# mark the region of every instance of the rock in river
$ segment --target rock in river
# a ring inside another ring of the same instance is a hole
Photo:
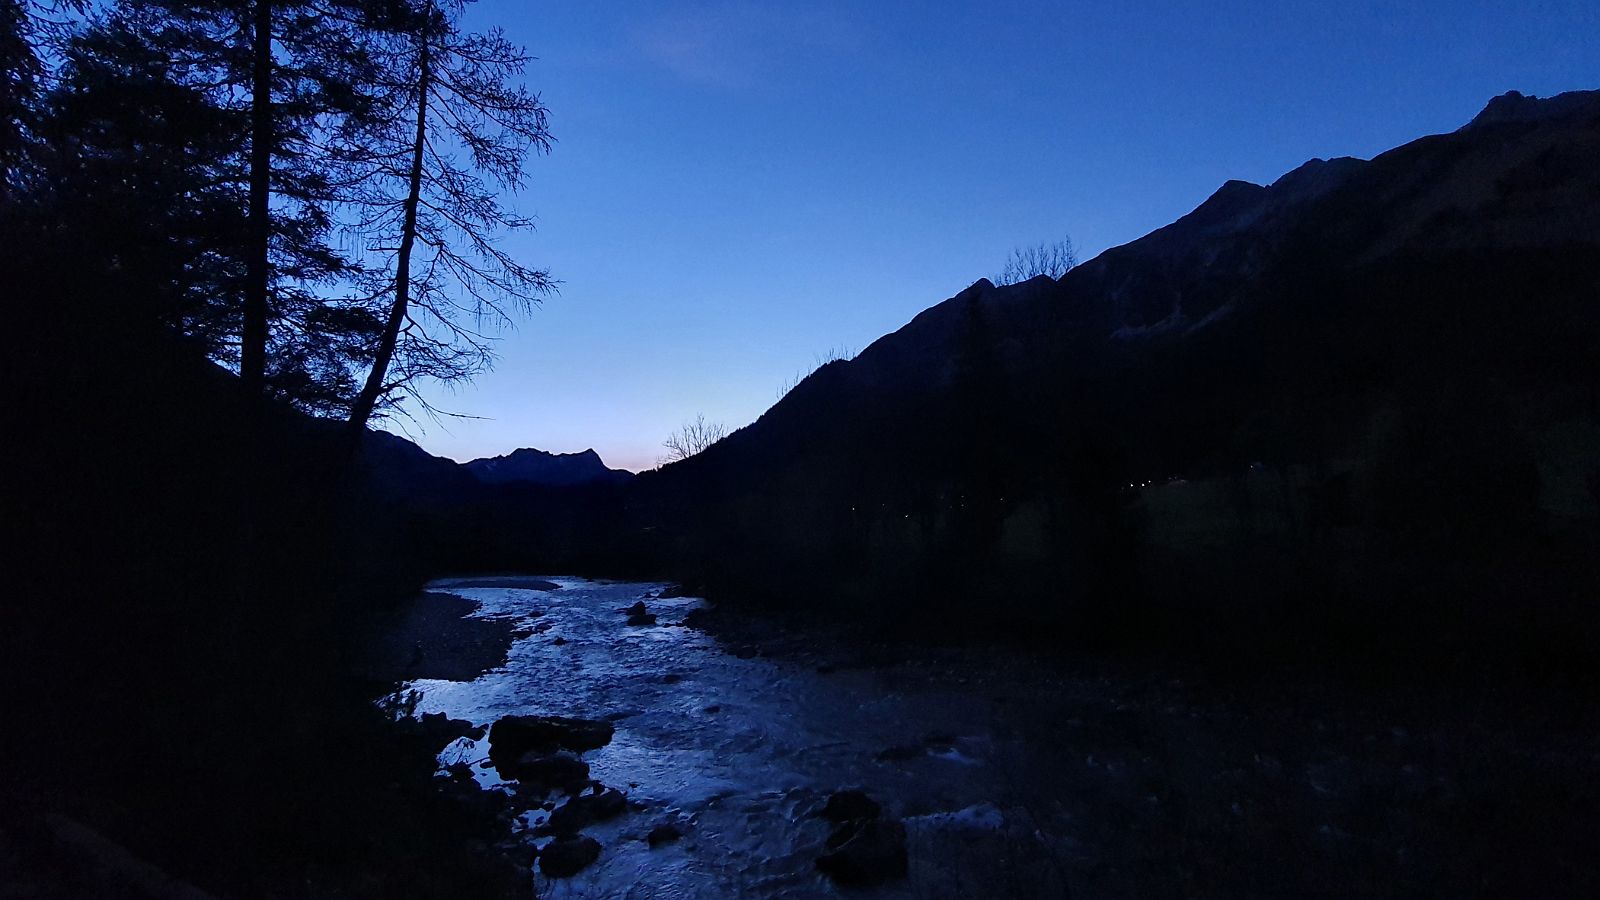
[[[547,822],[537,830],[558,835],[573,835],[592,824],[612,818],[626,811],[627,803],[625,795],[614,789],[601,790],[599,784],[595,783],[597,790],[593,793],[574,796],[551,813]]]
[[[610,722],[559,717],[529,716],[505,716],[495,722],[489,734],[490,747],[489,756],[499,770],[513,769],[526,753],[554,753],[560,750],[580,752],[605,746],[613,738],[614,728]]]
[[[646,840],[649,846],[653,849],[662,844],[676,841],[682,837],[682,832],[677,825],[670,823],[665,823],[656,826],[648,833]]]
[[[560,838],[551,842],[540,851],[538,860],[539,868],[546,875],[553,878],[570,877],[594,862],[600,854],[601,846],[595,839],[585,836],[576,836],[565,838]]]
[[[574,794],[582,791],[589,783],[589,765],[573,755],[566,753],[546,754],[531,752],[522,755],[513,765],[501,770],[502,775],[515,779],[530,788],[543,791],[559,789]]]
[[[820,815],[830,821],[835,823],[877,818],[881,812],[880,804],[868,797],[862,790],[841,790],[830,795]]]
[[[817,859],[816,867],[841,885],[869,885],[905,876],[908,869],[905,827],[898,821],[872,819],[846,823],[827,840],[830,852]]]

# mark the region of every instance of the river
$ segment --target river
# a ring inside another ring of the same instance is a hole
[[[1506,778],[1561,782],[1564,762],[1592,770],[1593,742],[1528,758],[1521,738],[1478,729],[1469,736],[1398,719],[1395,713],[1294,690],[1242,698],[1159,674],[1109,675],[1001,649],[875,648],[826,637],[786,641],[784,652],[719,639],[683,622],[704,600],[658,597],[668,584],[552,577],[441,580],[428,588],[477,601],[477,616],[513,620],[520,628],[506,665],[464,682],[417,680],[418,710],[488,724],[506,714],[545,714],[610,720],[617,730],[608,746],[584,754],[594,778],[629,795],[630,812],[584,830],[604,846],[598,861],[570,879],[537,879],[541,897],[968,897],[1337,896],[1402,893],[1410,887],[1480,884],[1462,816]],[[906,825],[909,875],[867,891],[838,889],[814,867],[831,828],[815,814],[832,791],[861,788]],[[440,763],[468,762],[481,787],[499,790],[496,772],[485,766],[488,742],[462,738],[445,749]],[[664,822],[682,828],[683,839],[653,848],[643,838]],[[657,622],[630,626],[620,610],[643,598]],[[546,813],[536,807],[520,820],[532,829]]]
[[[681,623],[703,601],[693,598],[647,599],[658,620],[654,626],[628,626],[618,610],[668,585],[553,577],[557,591],[515,586],[514,579],[483,588],[471,580],[439,581],[429,587],[480,602],[479,616],[513,618],[532,632],[514,642],[507,665],[469,682],[416,681],[420,713],[439,712],[485,725],[506,714],[545,714],[610,719],[617,728],[611,744],[584,755],[594,778],[627,792],[635,808],[630,814],[586,829],[605,848],[599,861],[573,878],[539,883],[541,897],[804,897],[833,895],[835,889],[813,866],[830,829],[813,814],[834,789],[862,787],[907,825],[910,876],[874,895],[913,897],[984,894],[980,879],[994,889],[1005,879],[1026,878],[1033,889],[1049,891],[1059,879],[1050,838],[1017,795],[1012,772],[997,758],[990,699],[974,703],[971,679],[943,679],[923,666],[836,668],[808,656],[776,659],[728,652],[711,636]],[[488,742],[463,738],[444,751],[442,763],[485,759]],[[666,821],[684,828],[684,839],[652,849],[642,840],[651,827]],[[474,764],[474,773],[484,788],[498,785],[495,770]]]

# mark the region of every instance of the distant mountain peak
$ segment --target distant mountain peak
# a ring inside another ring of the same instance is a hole
[[[1365,161],[1352,157],[1336,157],[1327,159],[1314,158],[1285,174],[1272,183],[1271,188],[1281,196],[1291,196],[1297,199],[1307,199],[1318,196],[1342,184],[1355,172],[1365,165]]]
[[[462,465],[481,482],[492,484],[526,483],[548,486],[573,486],[597,483],[616,483],[632,478],[632,473],[607,467],[593,447],[574,453],[553,453],[535,448],[521,448],[503,456],[475,459]]]
[[[1518,122],[1533,122],[1566,116],[1586,106],[1593,106],[1600,113],[1600,91],[1570,91],[1546,98],[1525,95],[1518,91],[1511,90],[1490,100],[1483,110],[1460,130],[1465,130],[1498,124]]]
[[[1269,189],[1261,185],[1242,180],[1234,179],[1227,181],[1202,203],[1179,221],[1186,219],[1193,223],[1207,223],[1230,220],[1245,212],[1254,210],[1261,198]]]

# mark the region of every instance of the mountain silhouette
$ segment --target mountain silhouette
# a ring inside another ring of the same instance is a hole
[[[1543,100],[1507,93],[1459,131],[1422,138],[1371,159],[1311,160],[1266,186],[1231,180],[1185,217],[1065,273],[1000,287],[982,279],[870,345],[854,359],[822,365],[756,421],[694,457],[637,477],[628,492],[632,551],[738,596],[816,605],[828,596],[854,610],[927,606],[937,598],[982,598],[993,622],[1052,620],[1135,608],[1128,596],[1189,597],[1191,614],[1227,606],[1260,622],[1254,598],[1300,593],[1331,599],[1367,581],[1376,599],[1415,565],[1460,582],[1459,602],[1492,610],[1509,598],[1474,598],[1491,580],[1460,563],[1462,546],[1486,547],[1478,562],[1520,572],[1514,548],[1569,521],[1595,519],[1600,438],[1591,424],[1600,371],[1594,347],[1600,332],[1600,167],[1600,92],[1577,92]]]
[[[463,464],[464,468],[481,482],[488,484],[524,483],[548,486],[573,486],[597,483],[622,483],[634,477],[631,472],[608,468],[595,450],[589,449],[576,453],[559,454],[524,447],[506,455],[472,460]]]

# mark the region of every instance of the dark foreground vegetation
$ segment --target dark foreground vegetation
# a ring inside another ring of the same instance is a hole
[[[13,559],[0,633],[8,705],[0,829],[8,885],[41,896],[112,896],[129,889],[126,872],[100,873],[107,855],[62,837],[62,821],[74,822],[177,878],[227,896],[496,896],[510,893],[526,879],[485,850],[503,835],[494,819],[435,790],[436,746],[398,734],[372,704],[389,686],[352,676],[370,617],[412,594],[429,568],[425,543],[394,504],[339,475],[340,432],[278,408],[259,431],[250,430],[235,380],[175,341],[101,302],[106,283],[71,279],[72,261],[57,256],[47,278],[23,283],[41,316],[14,316],[5,338],[7,383],[26,386],[8,399],[7,418],[14,422],[6,478],[6,544]],[[75,358],[63,374],[60,353],[68,346]],[[245,496],[259,503],[247,517]]]
[[[255,2],[87,4],[1,1],[0,246],[4,246],[5,517],[9,596],[0,606],[0,662],[9,704],[0,753],[0,892],[7,896],[174,896],[198,889],[230,896],[500,896],[526,887],[526,873],[491,850],[505,831],[489,809],[437,788],[433,740],[385,720],[373,701],[391,687],[363,668],[372,620],[415,592],[435,564],[417,506],[373,469],[363,425],[418,377],[461,378],[484,363],[484,346],[450,330],[459,296],[475,298],[489,317],[535,298],[548,284],[476,236],[517,222],[498,208],[490,183],[514,179],[525,153],[543,146],[543,107],[513,81],[525,58],[494,35],[462,34],[459,3]],[[474,141],[471,168],[454,168],[447,147]],[[461,244],[438,240],[439,216],[452,216]],[[428,249],[366,256],[363,247],[420,244]],[[337,250],[336,229],[361,235]]]

